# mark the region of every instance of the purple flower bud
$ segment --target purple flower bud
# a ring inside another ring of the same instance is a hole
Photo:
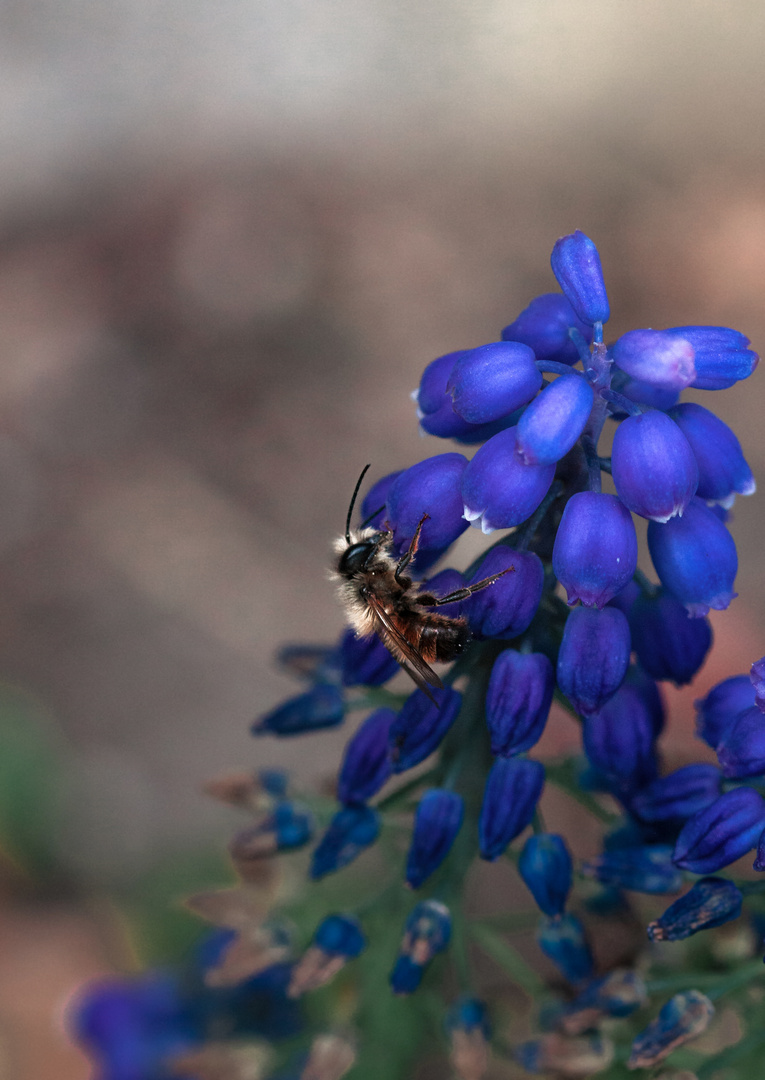
[[[765,712],[765,657],[764,657],[752,664],[749,677],[755,692],[755,703],[760,710]]]
[[[601,883],[648,894],[662,894],[678,892],[682,888],[683,876],[672,863],[672,848],[667,845],[643,845],[631,847],[619,847],[607,850],[604,854],[586,862],[581,866],[584,876],[593,878]]]
[[[480,527],[485,534],[497,529],[510,528],[520,524],[533,514],[550,488],[555,472],[555,465],[525,465],[517,453],[517,428],[511,427],[494,436],[477,451],[464,472],[461,489],[465,519],[476,528]]]
[[[699,474],[698,497],[708,501],[717,501],[728,507],[736,494],[751,495],[757,488],[750,469],[743,455],[740,443],[732,430],[712,412],[695,403],[688,402],[677,405],[669,414],[681,430],[689,443],[698,463]]]
[[[487,778],[479,820],[480,853],[483,859],[494,860],[501,855],[512,840],[522,832],[531,822],[544,784],[544,767],[538,762],[516,758],[497,758],[494,763]]]
[[[613,597],[608,602],[608,606],[616,607],[625,614],[628,618],[632,607],[635,601],[642,595],[642,591],[640,587],[633,578]]]
[[[557,680],[559,688],[567,697],[576,711],[585,717],[595,713],[616,693],[626,674],[631,650],[629,627],[626,617],[616,608],[595,609],[579,607],[570,612],[565,625],[557,663]]]
[[[742,712],[724,732],[716,750],[723,773],[726,778],[741,779],[765,774],[765,717],[760,709],[755,705]]]
[[[424,794],[420,800],[415,817],[412,840],[407,859],[406,882],[411,888],[419,888],[423,883],[441,864],[449,853],[462,823],[464,815],[464,801],[460,795],[447,790],[431,789]]]
[[[314,828],[313,816],[303,807],[289,800],[281,800],[270,813],[256,824],[237,833],[229,845],[229,850],[235,863],[242,865],[250,863],[255,860],[272,855],[280,851],[288,851],[300,848],[312,839]]]
[[[621,377],[612,379],[612,388],[634,403],[656,409],[666,411],[676,404],[679,394],[679,390],[658,387],[648,382],[630,377],[621,372]],[[622,413],[614,406],[610,406],[611,416],[621,419],[629,414]]]
[[[377,811],[365,805],[346,806],[338,811],[332,819],[324,835],[313,853],[310,869],[310,878],[316,880],[349,864],[365,849],[376,841],[380,830],[380,818]]]
[[[554,573],[567,590],[569,606],[580,600],[585,606],[601,608],[633,577],[637,564],[637,538],[631,515],[615,495],[587,491],[574,494],[566,504],[554,543],[552,559]]]
[[[541,919],[537,931],[537,941],[544,954],[557,966],[567,980],[572,983],[578,983],[592,976],[594,966],[592,956],[582,924],[576,916],[568,913],[559,916]]]
[[[417,403],[417,412],[421,429],[428,434],[444,438],[451,438],[464,443],[473,443],[486,440],[507,424],[507,420],[485,424],[470,424],[454,411],[452,396],[447,390],[447,384],[456,361],[466,353],[463,349],[437,359],[427,366],[423,374],[419,390],[412,395]]]
[[[662,522],[684,512],[698,485],[698,467],[691,447],[680,428],[664,413],[654,410],[630,417],[620,423],[615,433],[612,454],[612,476],[620,499],[628,509],[646,518]]]
[[[460,536],[467,526],[462,517],[460,486],[467,462],[462,454],[448,453],[432,457],[412,466],[400,474],[391,487],[387,501],[387,518],[394,533],[393,547],[400,555],[406,550],[424,514],[429,514],[422,528],[415,565],[418,572],[422,572],[435,562],[448,547]]]
[[[521,342],[532,348],[538,361],[553,361],[571,365],[576,364],[580,357],[569,331],[573,329],[588,343],[592,341],[592,327],[578,319],[567,298],[560,293],[547,293],[533,299],[515,321],[504,328],[501,335],[502,340]]]
[[[656,331],[652,329],[637,329],[626,333],[619,338],[610,351],[613,359],[620,369],[629,376],[660,389],[677,392],[692,384],[696,376],[693,345],[667,331]]]
[[[535,834],[527,840],[521,852],[518,863],[519,873],[541,911],[548,916],[557,916],[562,914],[572,885],[572,860],[563,838],[556,834]]]
[[[716,927],[739,917],[742,907],[743,895],[733,882],[715,877],[707,877],[697,881],[688,892],[670,905],[660,917],[649,924],[647,929],[649,940],[682,940],[702,930]]]
[[[348,958],[357,958],[366,947],[367,943],[359,921],[353,916],[336,913],[326,916],[317,929],[314,936],[314,944],[324,952],[328,954],[342,956]]]
[[[360,513],[360,522],[365,522],[368,527],[383,530],[386,517],[386,504],[391,489],[394,483],[402,474],[403,470],[399,470],[383,477],[370,488],[363,500]]]
[[[363,685],[368,686],[379,686],[393,677],[399,671],[399,665],[377,635],[359,638],[352,628],[347,628],[341,637],[340,650],[343,686]]]
[[[495,638],[511,640],[527,630],[536,612],[542,595],[544,580],[544,569],[538,556],[531,552],[520,552],[498,545],[489,551],[470,579],[470,585],[512,566],[514,571],[507,573],[488,587],[475,593],[463,602],[462,611],[468,622],[473,636],[478,639]],[[449,612],[447,607],[438,610]]]
[[[517,452],[525,464],[540,465],[553,464],[565,456],[581,435],[589,417],[594,401],[592,387],[580,374],[562,375],[549,385],[524,411],[517,425]]]
[[[294,999],[331,981],[346,964],[348,960],[356,958],[366,948],[367,942],[357,919],[353,916],[331,914],[324,919],[315,932],[313,942],[293,968],[287,992],[287,996]]]
[[[720,796],[722,776],[719,769],[712,764],[698,763],[685,766],[653,782],[630,801],[630,810],[642,821],[651,823],[682,822],[710,805]]]
[[[656,680],[672,680],[678,687],[690,682],[703,664],[712,642],[712,630],[707,618],[690,618],[682,603],[666,591],[662,590],[653,595],[642,594],[635,602],[629,614],[629,621],[633,647],[644,670]]]
[[[704,1032],[714,1014],[714,1006],[705,995],[694,989],[676,995],[663,1006],[658,1016],[633,1041],[630,1058],[627,1064],[628,1069],[649,1068],[663,1060],[675,1049]]]
[[[421,689],[412,693],[391,726],[389,736],[394,773],[400,773],[420,763],[436,749],[458,715],[461,705],[461,695],[450,688],[430,690],[434,703]]]
[[[765,827],[765,800],[751,787],[739,787],[722,795],[705,809],[698,812],[687,821],[679,836],[675,847],[674,862],[678,867],[700,874],[714,873],[744,855],[757,844],[758,838]]]
[[[432,899],[417,904],[408,917],[398,959],[390,978],[392,988],[395,994],[407,994],[413,992],[419,984],[425,968],[435,955],[445,949],[451,937],[451,917],[448,907]]]
[[[338,799],[345,804],[365,802],[378,792],[393,772],[389,754],[389,740],[391,727],[396,718],[396,713],[392,709],[383,708],[375,711],[366,718],[349,741],[346,747],[338,779],[337,792]]]
[[[543,733],[552,701],[554,686],[554,675],[551,661],[542,653],[522,654],[513,650],[506,650],[495,660],[490,679],[486,699],[486,717],[491,739],[492,754],[496,756],[510,756],[527,750],[537,742]]]
[[[648,528],[648,546],[655,569],[663,585],[685,605],[691,616],[696,617],[708,614],[709,609],[725,610],[737,594],[733,590],[738,564],[735,542],[726,528],[709,508],[698,498],[693,498],[682,516],[665,523],[650,522]]]
[[[694,363],[696,375],[691,385],[695,388],[709,390],[728,389],[737,381],[749,377],[758,365],[759,358],[756,353],[748,349],[749,339],[739,332],[725,327],[703,326],[687,326],[671,328],[664,332],[690,343],[694,351]]]
[[[500,341],[462,352],[451,370],[446,389],[452,395],[454,411],[464,420],[473,424],[482,424],[506,417],[531,400],[542,387],[542,374],[537,370],[535,354],[528,346],[515,342]]]
[[[749,677],[740,674],[724,680],[711,689],[705,698],[695,701],[696,715],[696,734],[710,746],[715,749],[739,714],[754,705],[754,692]]]
[[[583,726],[583,739],[585,752],[590,764],[608,779],[616,791],[624,793],[634,792],[654,780],[657,772],[655,745],[656,732],[650,703],[635,685],[624,683],[599,711],[585,718]]]
[[[556,240],[551,257],[551,265],[555,276],[564,294],[571,304],[576,314],[582,321],[591,325],[608,321],[610,312],[598,251],[593,241],[579,230]]]
[[[308,692],[289,699],[254,722],[251,728],[252,735],[273,734],[279,736],[291,736],[322,729],[337,726],[342,723],[344,716],[344,703],[341,689],[333,683],[320,682],[314,685]]]

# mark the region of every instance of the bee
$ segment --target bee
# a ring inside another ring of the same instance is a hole
[[[351,625],[359,638],[376,634],[418,687],[434,700],[429,688],[443,688],[443,682],[429,664],[454,660],[472,639],[466,619],[451,617],[428,610],[459,601],[489,586],[514,567],[509,567],[472,585],[465,586],[439,598],[425,590],[404,573],[415,558],[423,526],[430,516],[424,512],[407,549],[397,560],[392,551],[393,533],[386,521],[384,531],[366,527],[366,522],[357,530],[351,531],[350,524],[355,503],[363,479],[370,465],[366,465],[358,480],[348,510],[345,532],[334,544],[337,560],[331,576],[339,585],[340,597]],[[379,508],[366,521],[371,521],[380,513]]]

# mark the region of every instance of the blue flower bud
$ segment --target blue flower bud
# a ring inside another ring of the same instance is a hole
[[[644,845],[633,847],[618,847],[584,863],[582,867],[583,874],[605,884],[648,894],[662,894],[678,892],[682,888],[683,876],[672,863],[672,848],[667,845]]]
[[[558,1024],[566,1034],[576,1035],[593,1027],[606,1017],[627,1017],[647,1003],[648,997],[646,985],[638,973],[628,969],[616,969],[588,983],[571,1003],[565,1006]]]
[[[612,1040],[599,1034],[589,1034],[577,1038],[567,1037],[555,1032],[549,1032],[536,1039],[526,1041],[513,1049],[514,1056],[525,1071],[563,1077],[588,1077],[607,1069],[614,1060],[615,1048]]]
[[[486,717],[491,739],[492,754],[496,756],[509,756],[528,750],[538,741],[543,732],[551,706],[554,688],[554,675],[551,661],[542,653],[522,654],[512,650],[507,650],[498,657],[493,666],[486,697]]]
[[[468,526],[462,517],[462,503],[460,493],[460,484],[467,462],[462,454],[448,453],[434,456],[412,466],[400,474],[391,486],[387,501],[387,519],[394,533],[393,546],[400,555],[407,549],[424,514],[428,514],[421,531],[419,546],[414,562],[416,570],[421,573],[435,562]]]
[[[485,1003],[479,999],[467,996],[463,996],[453,1003],[449,1009],[444,1021],[447,1032],[452,1033],[456,1031],[472,1031],[478,1027],[486,1038],[490,1037],[491,1027],[487,1007]]]
[[[336,913],[325,917],[317,929],[314,936],[314,945],[327,954],[342,956],[348,958],[356,958],[366,948],[367,942],[359,921],[353,916]]]
[[[418,904],[412,911],[407,919],[399,956],[390,978],[392,988],[395,994],[407,994],[416,990],[420,982],[425,968],[435,955],[445,949],[451,937],[451,918],[448,908],[440,902],[433,900],[428,900]]]
[[[352,628],[347,628],[342,635],[340,645],[340,653],[342,669],[342,681],[345,686],[363,685],[368,686],[379,686],[393,677],[399,671],[399,665],[377,635],[358,637]]]
[[[755,703],[760,710],[765,712],[765,656],[751,665],[749,677],[755,692]]]
[[[696,715],[696,734],[710,746],[715,749],[739,714],[754,704],[755,693],[749,678],[746,674],[728,678],[719,683],[710,690],[706,697],[695,701]]]
[[[415,817],[412,840],[407,859],[406,872],[406,883],[412,888],[419,888],[423,883],[441,864],[449,853],[462,823],[464,815],[464,801],[460,795],[446,790],[432,789],[425,792],[419,802]]]
[[[420,690],[413,692],[407,700],[392,725],[389,734],[393,773],[400,773],[420,763],[437,748],[459,713],[462,699],[459,693],[450,688],[430,690],[436,704]]]
[[[457,358],[448,379],[447,390],[452,396],[454,412],[471,424],[482,424],[506,417],[531,400],[541,388],[543,380],[537,368],[535,355],[528,346],[516,342],[500,341],[465,351]]]
[[[702,930],[715,927],[740,917],[743,895],[733,882],[715,877],[706,877],[696,882],[688,892],[670,905],[660,917],[649,924],[647,931],[651,941],[664,940],[672,941],[684,939]]]
[[[630,810],[642,821],[651,823],[682,822],[712,804],[721,794],[722,777],[719,769],[712,764],[698,763],[682,767],[667,775],[655,780],[630,800]]]
[[[554,543],[552,558],[553,570],[567,591],[569,606],[580,600],[585,606],[601,608],[632,579],[637,565],[637,537],[630,513],[615,495],[587,491],[574,494],[566,504]]]
[[[592,386],[579,374],[561,376],[544,389],[535,400],[530,403],[521,416],[517,426],[517,452],[525,464],[542,465],[553,464],[565,456],[581,435],[589,417],[594,401]]]
[[[570,329],[578,332],[587,344],[592,340],[592,327],[578,319],[569,301],[560,293],[547,293],[533,299],[516,320],[504,328],[501,335],[502,340],[520,342],[530,346],[538,361],[551,361],[573,365],[580,359],[579,352],[570,335]]]
[[[592,976],[594,963],[581,921],[574,915],[567,913],[560,916],[540,919],[537,932],[537,941],[544,954],[554,963],[569,982],[578,983]]]
[[[694,360],[694,349],[690,343],[665,331],[656,331],[652,329],[637,329],[622,335],[611,348],[610,353],[618,368],[629,376],[662,390],[677,392],[692,384],[697,375]]]
[[[695,378],[691,384],[694,388],[709,390],[728,389],[737,381],[749,377],[758,365],[759,358],[756,353],[748,349],[749,339],[739,332],[725,327],[703,326],[686,326],[671,328],[664,332],[690,343],[694,351]]]
[[[564,294],[571,304],[576,314],[582,321],[591,325],[608,321],[610,312],[598,251],[593,241],[579,230],[556,240],[551,257],[551,265],[555,276]]]
[[[708,501],[717,501],[728,507],[736,494],[751,495],[757,488],[750,469],[743,455],[741,446],[734,432],[712,412],[695,403],[688,402],[677,405],[669,414],[681,430],[689,443],[698,463],[699,472],[698,497]]]
[[[538,556],[531,552],[519,552],[503,546],[491,548],[470,579],[469,584],[473,584],[487,577],[513,566],[513,571],[505,574],[490,586],[471,595],[462,605],[462,612],[467,619],[473,636],[478,639],[495,638],[510,640],[520,635],[527,629],[536,613],[542,594],[544,582],[544,569]],[[449,613],[447,607],[438,610]]]
[[[511,427],[494,436],[477,451],[464,472],[461,490],[465,519],[476,528],[480,527],[485,534],[497,529],[510,528],[520,524],[533,514],[550,488],[555,472],[555,465],[525,465],[517,453],[517,428]]]
[[[544,783],[544,767],[538,762],[516,758],[497,758],[494,763],[487,778],[479,820],[479,833],[480,853],[483,859],[494,860],[502,854],[511,841],[531,823]]]
[[[425,433],[444,438],[451,438],[464,443],[473,443],[486,440],[507,424],[507,419],[486,424],[470,424],[454,411],[452,396],[446,389],[450,374],[457,360],[465,354],[464,349],[436,359],[425,368],[418,391],[412,395],[417,404],[417,413],[421,428]]]
[[[679,390],[658,387],[648,382],[628,376],[617,369],[612,380],[612,389],[617,391],[629,400],[639,405],[666,411],[676,404],[679,394]],[[610,405],[611,416],[617,419],[622,419],[630,414],[620,411],[616,406]]]
[[[765,801],[753,788],[740,787],[722,795],[709,806],[693,815],[685,824],[675,845],[674,862],[678,867],[700,874],[713,873],[728,865],[754,848],[765,826]]]
[[[633,1041],[630,1058],[627,1064],[628,1069],[649,1068],[661,1061],[675,1049],[704,1032],[714,1014],[714,1006],[705,995],[694,989],[676,995],[663,1006],[658,1016]]]
[[[619,609],[606,607],[602,610],[580,607],[570,612],[566,621],[557,662],[557,681],[560,689],[578,713],[585,716],[596,713],[615,694],[626,676],[631,648],[629,626],[626,618]]]
[[[657,763],[655,747],[656,731],[650,702],[643,697],[639,687],[625,682],[610,699],[594,714],[585,717],[583,727],[583,742],[586,755],[592,766],[608,779],[615,791],[624,794],[636,791],[655,779],[657,772]]]
[[[344,707],[342,691],[336,684],[319,682],[312,687],[308,692],[289,699],[254,722],[251,728],[252,735],[271,734],[279,736],[290,736],[337,726],[342,723],[344,716]]]
[[[630,511],[662,523],[683,512],[696,491],[698,483],[698,466],[692,449],[680,428],[665,413],[653,410],[642,414],[629,417],[620,423],[615,433],[612,452],[612,475],[619,498]]]
[[[312,944],[293,968],[287,993],[290,998],[296,998],[331,981],[350,959],[355,959],[366,947],[367,941],[356,917],[339,914],[329,914],[316,930]]]
[[[656,680],[672,680],[678,687],[690,682],[703,664],[712,642],[712,630],[707,618],[690,618],[682,603],[663,589],[652,595],[643,594],[635,602],[629,614],[629,621],[633,647],[644,670]]]
[[[391,727],[397,715],[392,709],[383,708],[375,711],[366,718],[347,744],[338,778],[337,797],[344,804],[365,802],[378,792],[393,772],[389,752],[389,740]]]
[[[609,600],[607,606],[616,607],[625,614],[628,618],[632,607],[635,601],[642,595],[642,591],[640,587],[634,579],[632,579]]]
[[[274,810],[255,825],[237,833],[228,847],[235,863],[242,866],[280,851],[290,851],[301,847],[312,839],[314,828],[314,821],[310,812],[298,804],[288,800],[282,800],[275,805]]]
[[[385,529],[386,511],[386,504],[391,488],[403,471],[399,470],[383,477],[374,484],[368,491],[362,502],[360,513],[359,522],[365,522],[369,527],[381,530]]]
[[[760,709],[755,705],[741,713],[725,731],[716,749],[718,759],[725,778],[739,779],[765,775],[765,717]]]
[[[527,840],[521,852],[518,863],[519,873],[541,911],[548,916],[556,916],[562,914],[572,885],[572,860],[563,838],[556,834],[534,834]]]
[[[310,878],[316,880],[349,864],[365,849],[376,841],[380,830],[380,818],[378,812],[372,808],[362,805],[346,806],[338,811],[332,819],[324,835],[313,853],[310,868]]]
[[[450,1062],[455,1073],[459,1080],[482,1080],[486,1073],[489,1063],[488,1041],[491,1035],[491,1030],[486,1005],[477,998],[461,997],[449,1010],[445,1019],[445,1025],[450,1044]]]
[[[707,615],[710,608],[723,611],[737,595],[733,590],[738,564],[735,542],[726,528],[709,508],[698,498],[693,498],[683,515],[665,523],[650,522],[648,528],[648,546],[655,569],[663,585],[683,603],[693,617]]]

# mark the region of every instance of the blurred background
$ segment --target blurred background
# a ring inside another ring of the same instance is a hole
[[[108,895],[150,897],[164,910],[169,887],[207,861],[214,880],[233,819],[199,794],[203,780],[228,768],[282,762],[311,780],[331,772],[346,732],[278,744],[250,739],[249,722],[295,688],[272,664],[278,642],[333,640],[343,624],[326,573],[330,541],[342,528],[350,492],[363,463],[378,476],[449,448],[418,433],[410,394],[424,365],[441,353],[493,340],[534,295],[555,288],[548,257],[557,236],[581,227],[599,246],[611,299],[611,337],[634,327],[705,323],[735,326],[765,348],[765,7],[754,0],[621,4],[608,0],[192,0],[7,0],[0,8],[0,766],[0,820],[8,853],[0,880],[0,1078],[82,1080],[88,1067],[51,1020],[74,985],[95,972],[129,966],[134,950]],[[717,650],[693,691],[670,695],[677,715],[667,750],[687,757],[692,698],[765,652],[765,581],[759,563],[765,510],[758,498],[737,502],[733,527],[741,562],[738,602],[714,620]],[[762,374],[728,392],[698,397],[735,427],[756,476],[765,475]]]

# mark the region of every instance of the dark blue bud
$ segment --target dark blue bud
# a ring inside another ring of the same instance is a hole
[[[667,331],[656,331],[652,329],[637,329],[622,335],[611,348],[610,353],[618,368],[629,376],[662,390],[677,392],[692,384],[697,375],[694,360],[694,349],[690,343],[673,335]]]
[[[413,993],[419,987],[425,968],[421,965],[417,964],[407,955],[399,955],[390,976],[390,982],[393,992],[398,995],[407,995]]]
[[[630,1057],[627,1065],[628,1069],[647,1069],[661,1061],[677,1048],[705,1031],[714,1013],[714,1006],[705,995],[694,989],[673,996],[662,1008],[658,1016],[633,1041]]]
[[[564,1010],[558,1025],[568,1034],[575,1035],[592,1028],[600,1020],[606,1017],[617,1017],[622,1018],[628,1016],[647,1003],[648,997],[646,985],[638,973],[628,969],[615,969],[604,976],[591,980]]]
[[[739,332],[725,327],[703,326],[674,327],[664,332],[690,343],[694,351],[695,378],[691,385],[698,389],[713,390],[726,389],[752,374],[760,360],[756,353],[748,349],[749,339]]]
[[[712,609],[725,610],[736,595],[733,589],[738,563],[735,542],[725,526],[699,498],[693,498],[683,515],[665,523],[649,522],[647,535],[650,554],[657,573],[663,585],[684,604],[693,617],[704,616]]]
[[[470,424],[454,411],[452,396],[446,391],[449,377],[457,359],[464,355],[464,351],[460,350],[437,359],[427,366],[423,374],[419,390],[412,395],[417,404],[417,413],[421,428],[425,433],[442,438],[451,438],[464,443],[474,443],[486,440],[508,423],[507,419],[487,424]]]
[[[678,892],[682,888],[683,880],[682,873],[672,864],[672,848],[667,845],[645,845],[634,847],[618,847],[584,863],[581,870],[584,875],[595,879],[603,884],[648,894],[662,894]]]
[[[743,894],[731,881],[715,877],[707,877],[696,882],[688,892],[671,904],[659,918],[650,923],[647,929],[648,936],[652,941],[663,940],[673,941],[684,939],[700,931],[722,925],[739,917],[742,908]]]
[[[556,834],[534,834],[526,842],[519,857],[518,870],[523,880],[541,911],[550,917],[562,914],[572,885],[572,860],[563,838]]]
[[[714,686],[704,698],[695,701],[696,715],[696,734],[711,747],[715,749],[741,712],[754,705],[755,693],[749,677],[744,674],[728,678]]]
[[[358,637],[353,629],[349,628],[342,635],[340,646],[343,685],[348,686],[362,685],[371,686],[380,686],[398,673],[399,665],[377,635]]]
[[[369,527],[381,530],[385,528],[387,498],[394,483],[404,470],[400,470],[389,474],[379,480],[370,488],[362,502],[360,516],[360,523],[365,522]]]
[[[434,702],[420,689],[411,694],[393,723],[389,732],[390,750],[394,773],[400,773],[420,763],[438,747],[457,716],[461,706],[461,695],[450,688],[430,690]]]
[[[486,1004],[478,998],[467,996],[463,996],[453,1003],[447,1013],[444,1021],[447,1032],[451,1034],[458,1031],[469,1032],[479,1030],[486,1039],[490,1038],[491,1032],[488,1010]]]
[[[676,404],[679,394],[678,390],[658,387],[642,380],[633,378],[622,373],[615,372],[622,377],[612,379],[612,389],[617,391],[629,400],[639,405],[666,411]],[[621,419],[629,414],[620,412],[613,406],[609,406],[613,417]]]
[[[588,760],[613,786],[615,792],[627,794],[637,790],[654,780],[657,774],[657,763],[655,747],[656,732],[650,703],[643,697],[639,687],[625,682],[597,713],[585,717],[583,727],[583,744]]]
[[[344,806],[332,819],[324,835],[313,853],[310,868],[310,878],[316,880],[349,864],[365,849],[376,841],[380,830],[380,817],[376,810],[364,805]]]
[[[543,380],[537,368],[535,355],[528,346],[516,342],[500,341],[463,352],[457,359],[448,378],[447,390],[452,396],[454,411],[464,420],[472,424],[482,424],[506,417],[531,400],[541,388]]]
[[[721,795],[714,803],[694,815],[686,822],[675,845],[674,862],[678,867],[700,874],[714,873],[733,862],[754,848],[765,826],[765,801],[753,788],[740,787]]]
[[[585,716],[597,713],[616,692],[624,680],[628,666],[631,647],[628,621],[619,609],[607,607],[600,611],[591,608],[577,607],[568,614],[558,657],[556,677],[560,689],[578,713]]]
[[[483,859],[494,860],[503,853],[511,841],[531,823],[544,783],[544,767],[538,762],[517,758],[498,758],[494,763],[487,778],[479,820],[480,853]]]
[[[525,409],[517,425],[517,452],[525,464],[540,465],[553,464],[565,456],[581,435],[589,417],[594,401],[593,389],[585,378],[578,374],[559,376]]]
[[[569,982],[578,983],[592,976],[594,964],[591,952],[585,936],[583,925],[576,916],[566,913],[561,916],[540,919],[537,932],[537,941],[544,954],[554,963]]]
[[[419,409],[423,414],[428,415],[436,412],[441,409],[443,405],[450,374],[458,359],[465,355],[466,350],[458,350],[447,354],[436,359],[427,365],[423,372],[416,398]]]
[[[580,359],[579,352],[571,337],[570,330],[577,331],[588,345],[592,339],[592,327],[578,319],[569,301],[561,293],[547,293],[533,299],[515,321],[504,328],[501,335],[503,340],[520,342],[530,346],[538,361],[551,361],[573,365]]]
[[[676,406],[669,414],[681,430],[689,443],[698,463],[699,479],[697,494],[701,499],[719,502],[726,506],[730,506],[736,494],[751,495],[757,489],[751,470],[744,457],[740,443],[733,431],[712,412],[695,403],[687,402]]]
[[[765,712],[765,656],[751,665],[749,677],[755,692],[755,703],[760,710]]]
[[[359,922],[354,916],[339,914],[329,914],[321,923],[314,934],[314,944],[325,953],[349,958],[355,958],[365,949],[367,942]]]
[[[712,642],[712,630],[707,618],[690,618],[682,603],[663,589],[652,595],[643,594],[635,602],[629,614],[629,621],[633,647],[644,670],[654,679],[671,681],[680,686],[690,682],[703,664]]]
[[[419,546],[414,562],[417,571],[422,572],[435,562],[441,555],[461,534],[467,526],[462,517],[462,503],[460,493],[460,485],[467,462],[462,454],[448,453],[428,458],[401,473],[391,487],[387,501],[387,519],[394,534],[393,546],[399,555],[406,550],[424,514],[429,515],[422,528]]]
[[[630,809],[640,820],[651,823],[682,822],[712,804],[721,794],[722,777],[719,769],[712,764],[699,763],[686,766],[655,780],[631,800]]]
[[[338,799],[345,804],[365,802],[377,793],[393,772],[389,752],[390,729],[397,715],[392,709],[383,708],[375,711],[366,718],[349,741],[346,747],[338,779],[337,792]]]
[[[451,937],[451,916],[448,908],[440,902],[433,900],[420,902],[412,911],[408,917],[398,959],[390,978],[392,988],[395,994],[407,994],[413,992],[419,985],[425,968],[435,955],[445,949]]]
[[[521,634],[527,629],[536,613],[542,594],[544,583],[544,569],[538,556],[531,552],[519,552],[499,545],[489,551],[470,579],[469,584],[473,584],[489,576],[507,569],[512,566],[513,570],[505,574],[491,585],[475,593],[463,602],[461,610],[468,621],[472,635],[478,639],[496,638],[510,640]],[[448,607],[440,610],[448,613]]]
[[[533,514],[550,488],[555,472],[555,465],[525,465],[517,453],[517,428],[511,427],[494,436],[477,451],[464,472],[461,489],[465,521],[487,534],[495,530],[513,527],[520,524]]]
[[[342,723],[344,715],[343,695],[340,687],[332,683],[317,683],[308,692],[289,699],[256,721],[251,727],[252,735],[271,734],[279,736],[290,736],[337,726]]]
[[[553,570],[567,592],[569,606],[580,600],[585,606],[601,608],[632,579],[637,565],[637,538],[631,514],[615,495],[587,491],[574,494],[566,504],[554,543],[552,558]]]
[[[412,840],[407,859],[406,872],[406,883],[413,888],[419,888],[423,883],[441,864],[449,853],[462,823],[464,815],[464,802],[461,796],[453,792],[439,789],[431,789],[424,794],[420,800],[415,816]]]
[[[755,705],[741,713],[725,731],[716,749],[718,759],[725,777],[733,780],[765,775],[765,717],[760,709]]]
[[[279,851],[288,851],[300,848],[312,839],[314,828],[313,816],[303,807],[289,800],[282,800],[277,803],[272,812],[259,821],[256,825],[239,831],[228,846],[235,863],[244,864],[274,854]]]
[[[576,314],[582,321],[591,325],[608,321],[610,312],[598,251],[593,241],[579,230],[556,240],[551,257],[552,270],[564,294],[571,304]]]
[[[629,417],[620,423],[615,433],[612,452],[612,475],[619,498],[629,510],[649,519],[664,522],[684,511],[698,486],[698,467],[693,450],[678,425],[663,412],[653,410]]]
[[[542,653],[522,654],[513,650],[506,650],[495,660],[490,679],[485,703],[487,724],[490,732],[492,754],[496,756],[510,756],[530,749],[541,737],[548,717],[554,690],[554,672],[550,660]]]

